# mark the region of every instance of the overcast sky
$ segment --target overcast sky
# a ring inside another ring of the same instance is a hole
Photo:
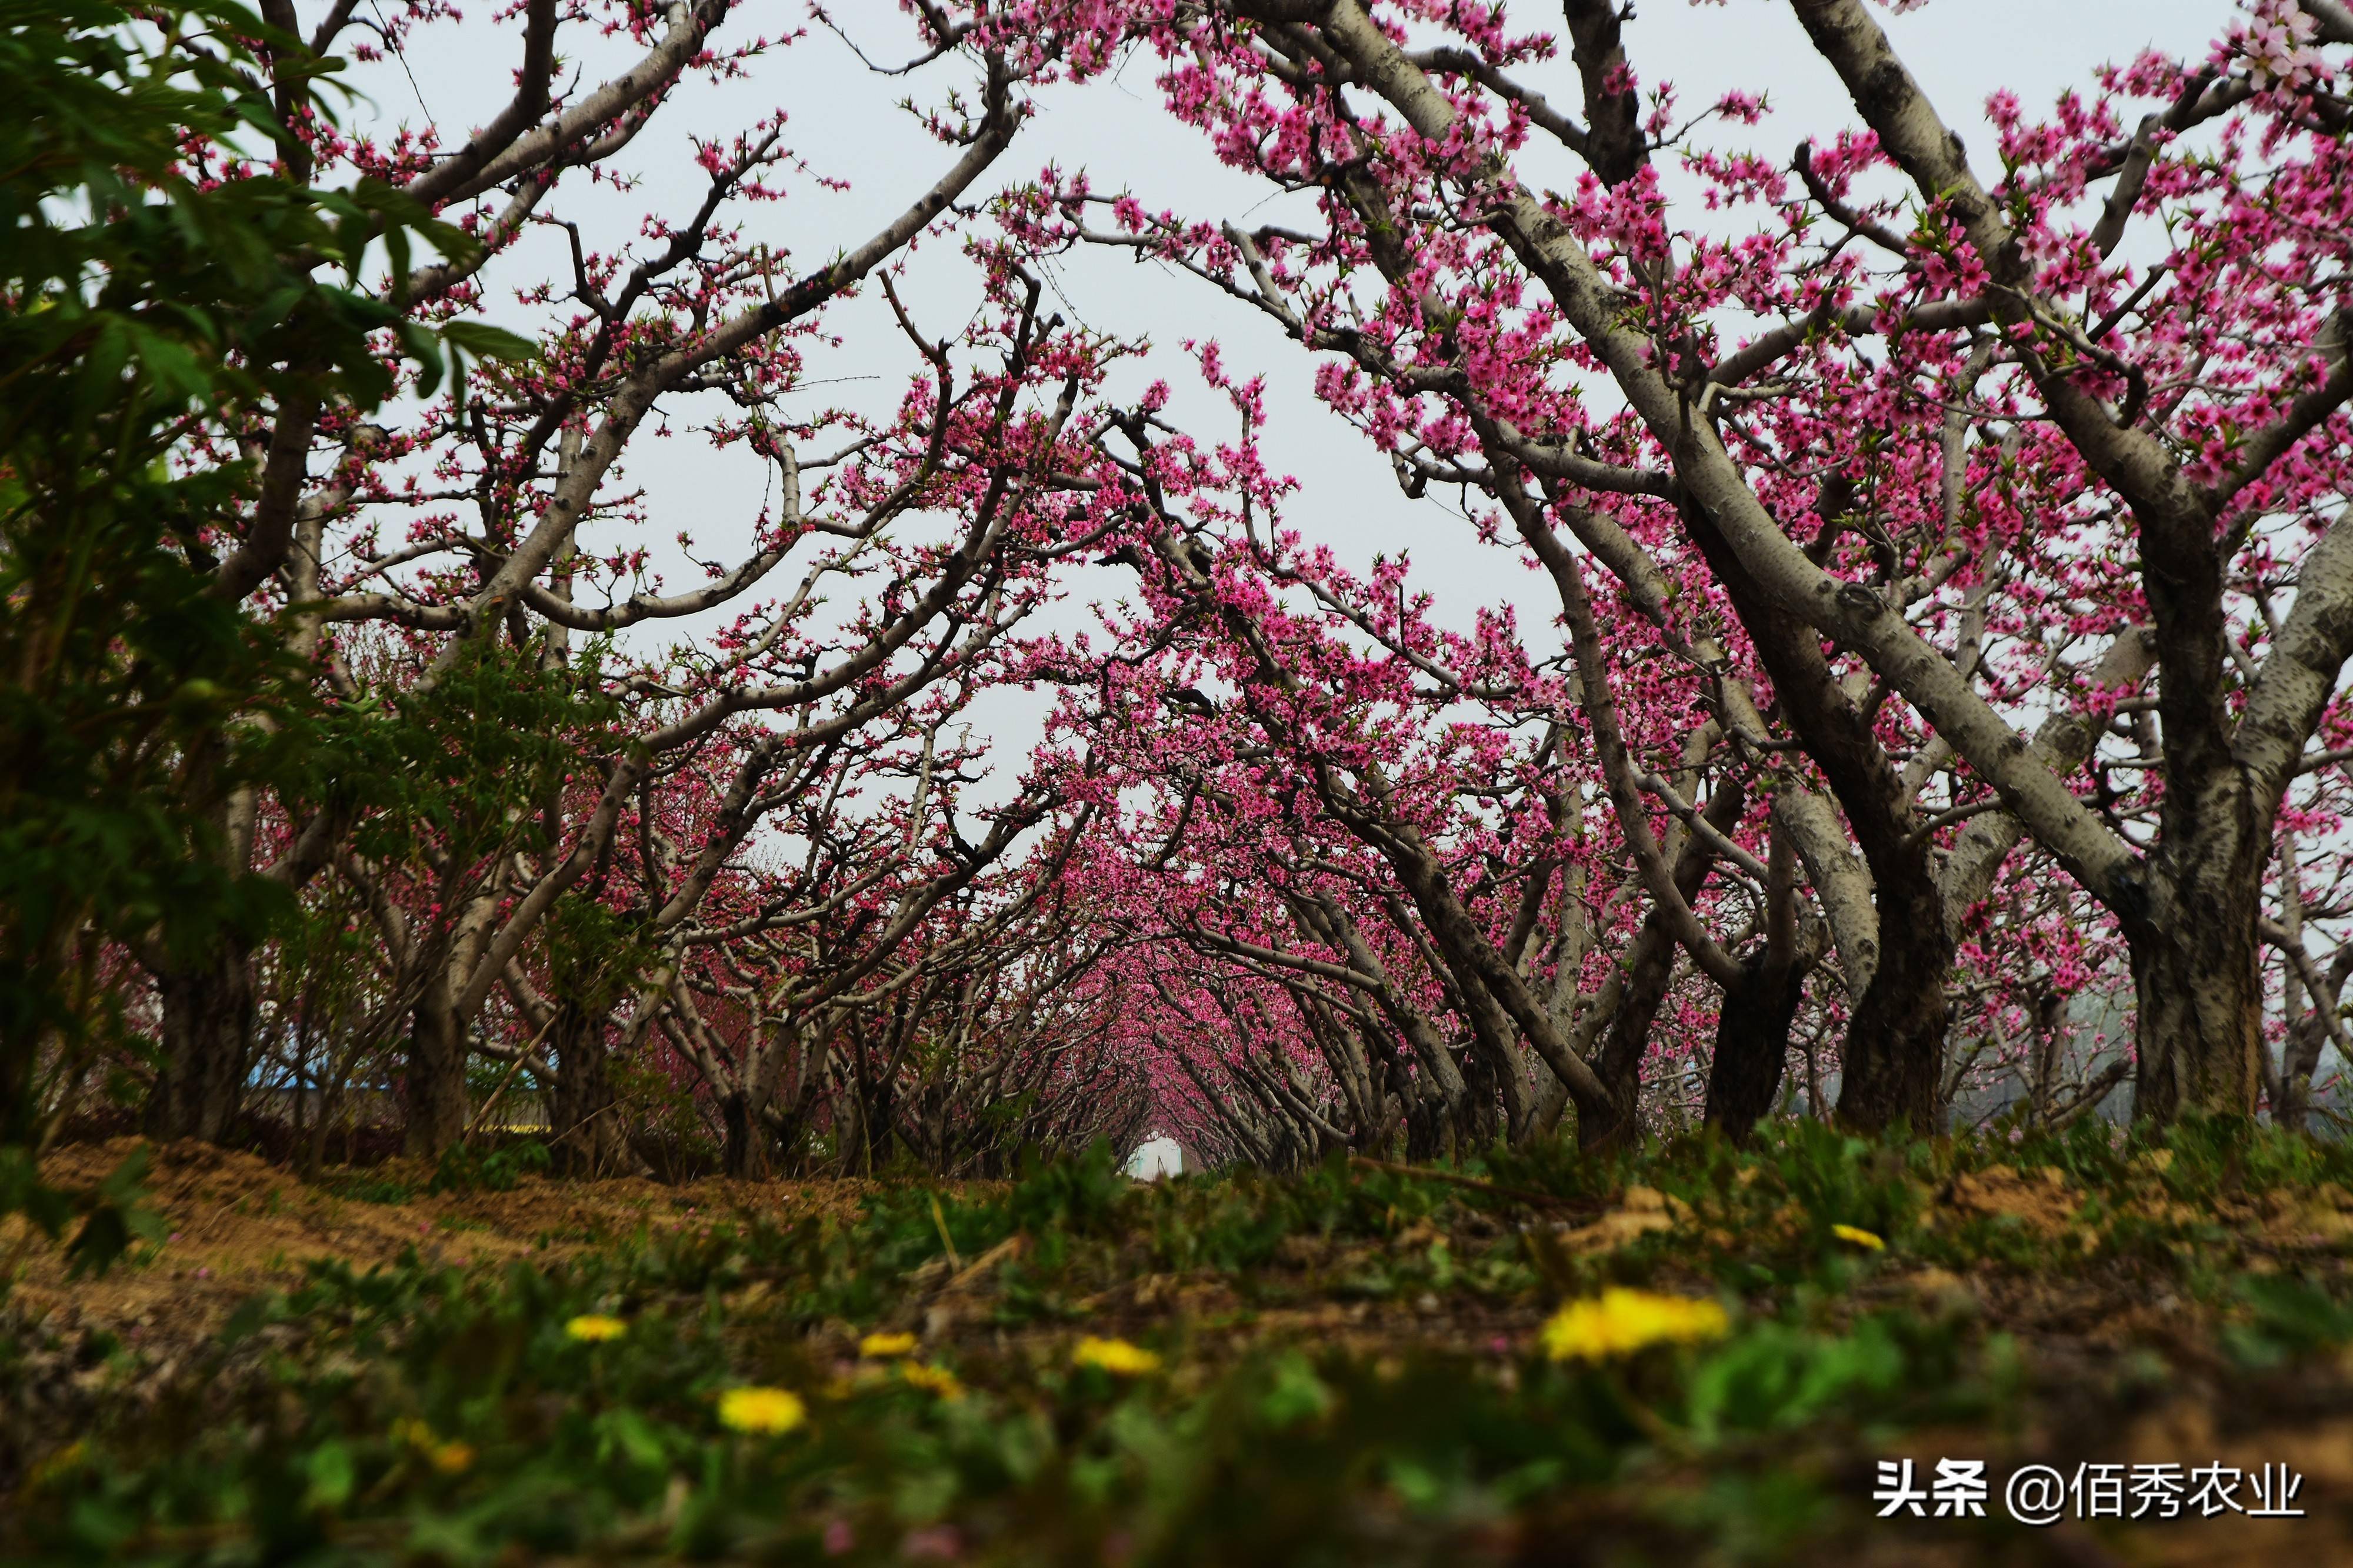
[[[1263,371],[1270,385],[1270,458],[1303,484],[1288,521],[1358,565],[1378,552],[1411,552],[1417,583],[1437,594],[1442,620],[1462,626],[1479,605],[1516,602],[1529,628],[1549,625],[1551,594],[1504,549],[1481,547],[1466,524],[1437,501],[1407,501],[1371,447],[1312,397],[1312,361],[1250,312],[1158,266],[1099,252],[1069,259],[1052,276],[1063,312],[1103,331],[1153,342],[1149,370],[1179,389],[1176,416],[1203,436],[1226,437],[1235,426],[1223,401],[1200,393],[1183,341],[1216,337],[1235,370]],[[906,79],[876,78],[838,37],[816,26],[754,64],[745,80],[690,88],[628,153],[644,180],[636,192],[572,195],[564,210],[602,247],[624,244],[645,210],[691,211],[703,183],[689,163],[689,134],[725,135],[781,107],[790,115],[788,140],[814,175],[849,182],[841,193],[800,181],[791,200],[745,212],[751,237],[793,250],[796,268],[811,266],[863,237],[935,178],[947,158],[897,101],[932,107],[972,82],[962,61],[944,59]],[[2007,86],[2033,111],[2147,47],[2195,55],[2230,25],[2236,9],[2215,0],[1940,0],[1883,22],[1948,121],[1959,128],[1982,174],[1994,174],[1982,106],[1990,91]],[[1046,164],[1087,168],[1098,191],[1133,190],[1147,206],[1259,224],[1279,215],[1263,185],[1219,167],[1202,139],[1161,114],[1153,58],[1138,56],[1110,79],[1047,92],[990,184],[1030,179]],[[1761,126],[1709,128],[1703,138],[1785,155],[1800,139],[1855,124],[1851,105],[1784,4],[1740,0],[1720,6],[1644,0],[1626,31],[1629,54],[1646,87],[1671,80],[1688,112],[1735,89],[1768,92],[1771,113]],[[506,94],[521,41],[514,24],[489,22],[486,9],[405,61],[363,68],[370,100],[353,118],[382,124],[433,118],[452,146]],[[629,476],[647,489],[656,542],[691,528],[702,558],[739,556],[769,478],[748,456],[716,457],[691,434],[691,409],[673,437],[632,447]],[[875,291],[828,317],[846,341],[818,362],[804,404],[888,407],[904,384],[911,362]],[[976,277],[951,242],[928,246],[909,265],[905,292],[928,335],[952,333],[976,300]],[[877,60],[906,55],[913,36],[893,0],[836,0],[831,15]],[[1027,752],[1044,703],[1008,693],[985,710],[1002,756]],[[804,5],[744,5],[725,34],[775,36],[804,24]],[[1564,57],[1543,69],[1540,79],[1558,102],[1577,102],[1574,70]],[[1523,3],[1511,8],[1515,27],[1558,26],[1556,10]],[[1126,574],[1113,568],[1082,576],[1076,593],[1117,592]],[[627,51],[605,49],[579,62],[588,76],[608,73]],[[1541,166],[1526,171],[1535,182],[1565,187],[1575,175],[1564,154],[1556,178]],[[526,319],[510,298],[492,297],[487,313],[512,324]],[[543,247],[535,277],[563,267],[557,252]],[[1089,622],[1075,602],[1054,618],[1067,626]],[[510,288],[526,274],[510,260],[498,274]],[[700,575],[674,563],[674,586]]]

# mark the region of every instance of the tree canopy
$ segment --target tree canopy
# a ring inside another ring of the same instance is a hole
[[[1862,0],[1792,0],[1805,39],[1850,98],[1847,129],[1779,154],[1752,145],[1772,81],[1691,110],[1607,0],[1567,0],[1555,29],[1435,0],[923,0],[907,58],[862,54],[877,94],[911,97],[935,153],[851,242],[793,247],[806,168],[784,109],[828,27],[764,37],[730,0],[522,0],[501,23],[509,89],[425,127],[350,115],[351,94],[461,35],[443,5],[70,4],[0,11],[7,307],[0,336],[0,1131],[10,1204],[66,1222],[30,1163],[70,1125],[116,1114],[171,1138],[281,1137],[312,1164],[374,1128],[429,1160],[522,1124],[569,1170],[1006,1173],[1022,1151],[1171,1133],[1206,1161],[1290,1170],[1337,1151],[1423,1158],[1568,1138],[1588,1152],[1694,1125],[1738,1142],[1792,1114],[1872,1134],[2000,1112],[2046,1128],[2105,1107],[2308,1123],[2346,1037],[2345,674],[2353,630],[2348,13],[2332,0],[2251,0],[2200,57],[2094,61],[2056,105],[1994,99],[1991,147],[1965,146]],[[1271,326],[1376,469],[1428,507],[1429,552],[1476,550],[1546,585],[1545,612],[1441,604],[1409,555],[1350,556],[1269,431],[1267,373],[1210,337],[1154,344],[1094,330],[1058,269],[1084,252],[1127,254],[1211,311]],[[1154,75],[1160,125],[1286,204],[1269,224],[1027,159],[1024,130],[1113,71]],[[655,447],[757,466],[766,499],[744,517],[664,490]],[[1050,715],[1034,747],[990,737],[994,702],[1026,692]],[[959,306],[906,287],[916,253],[958,258]],[[648,180],[636,158],[661,137],[691,150],[691,176]],[[844,375],[884,378],[881,400],[825,402]]]

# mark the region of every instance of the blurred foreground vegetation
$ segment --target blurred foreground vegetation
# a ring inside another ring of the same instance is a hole
[[[300,1289],[252,1301],[202,1343],[134,1345],[18,1308],[0,1349],[0,1405],[16,1412],[0,1509],[0,1559],[39,1562],[519,1563],[550,1562],[1304,1563],[2236,1561],[2295,1551],[2332,1562],[2353,1537],[2353,1383],[2339,1351],[2353,1336],[2353,1150],[2197,1122],[2152,1143],[2086,1121],[2060,1137],[1873,1144],[1796,1122],[1746,1153],[1700,1141],[1602,1164],[1521,1153],[1430,1173],[1337,1161],[1303,1177],[1127,1182],[1106,1151],[982,1187],[881,1184],[856,1205],[800,1214],[773,1188],[705,1186],[692,1206],[543,1264],[314,1266]],[[1895,1456],[1984,1458],[1996,1476],[2022,1460],[2298,1461],[2308,1518],[2022,1527],[1989,1521],[1874,1520],[1874,1463]],[[1612,1287],[1683,1300],[1683,1328],[1601,1345],[1588,1332]],[[84,1404],[70,1431],[40,1419],[61,1357]],[[164,1267],[169,1245],[136,1251],[128,1269]],[[360,1195],[396,1203],[409,1194],[382,1180]]]

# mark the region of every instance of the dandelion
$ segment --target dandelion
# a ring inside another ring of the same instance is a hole
[[[565,1326],[565,1333],[571,1340],[586,1342],[603,1342],[620,1338],[627,1331],[627,1323],[618,1318],[598,1314],[585,1314],[570,1318]]]
[[[959,1380],[947,1369],[912,1361],[901,1363],[899,1373],[902,1379],[910,1385],[928,1391],[945,1400],[955,1400],[963,1397],[965,1391]]]
[[[907,1332],[879,1332],[866,1335],[860,1343],[859,1355],[870,1359],[892,1359],[912,1355],[918,1343],[915,1334]]]
[[[1598,1297],[1569,1303],[1545,1324],[1541,1344],[1549,1359],[1599,1361],[1628,1354],[1655,1343],[1688,1343],[1721,1337],[1728,1331],[1727,1316],[1719,1302],[1657,1294],[1613,1287]]]
[[[788,1391],[768,1387],[747,1386],[726,1390],[720,1398],[717,1414],[722,1424],[733,1430],[749,1433],[781,1434],[799,1426],[807,1417],[803,1400]]]
[[[1116,1376],[1132,1377],[1148,1374],[1160,1369],[1161,1358],[1156,1354],[1122,1340],[1088,1337],[1082,1339],[1074,1349],[1072,1358],[1074,1365],[1097,1367]]]
[[[1886,1245],[1883,1238],[1871,1231],[1843,1224],[1835,1224],[1831,1226],[1832,1236],[1840,1240],[1869,1251],[1883,1251]]]

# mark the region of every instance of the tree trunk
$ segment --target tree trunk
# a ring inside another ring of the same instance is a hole
[[[2311,1082],[2327,1037],[2326,1026],[2316,1013],[2307,1012],[2291,1029],[2283,1046],[2281,1080],[2272,1106],[2274,1122],[2284,1131],[2301,1132],[2306,1128],[2311,1104]]]
[[[1579,1148],[1597,1151],[1629,1146],[1637,1135],[1641,1068],[1656,1016],[1671,985],[1678,948],[1662,917],[1653,914],[1645,920],[1630,950],[1621,985],[1621,998],[1595,1059],[1595,1070],[1611,1095],[1609,1112],[1581,1115],[1577,1129]]]
[[[1952,949],[1931,884],[1925,898],[1898,896],[1903,889],[1883,876],[1879,889],[1880,964],[1851,1016],[1841,1050],[1841,1084],[1836,1110],[1837,1120],[1856,1131],[1876,1133],[1906,1122],[1919,1135],[1936,1131],[1941,1121],[1941,1080],[1948,1018],[1945,984],[1952,963]]]
[[[549,1117],[555,1166],[560,1173],[573,1177],[593,1177],[623,1170],[629,1163],[627,1142],[617,1113],[610,1075],[610,1055],[604,1039],[605,1021],[568,1001],[560,1004],[558,1016],[549,1032],[555,1074],[550,1093]]]
[[[1937,1127],[1947,1013],[1945,984],[1954,960],[1926,836],[1897,770],[1875,734],[1873,717],[1841,683],[1825,655],[1817,630],[1773,601],[1746,570],[1704,508],[1687,501],[1680,510],[1686,528],[1724,584],[1769,676],[1781,710],[1826,779],[1873,875],[1882,960],[1852,1014],[1842,1050],[1838,1120],[1859,1132],[1877,1133],[1906,1121],[1919,1133]]]
[[[1474,1046],[1463,1052],[1457,1061],[1467,1090],[1456,1112],[1455,1134],[1467,1148],[1484,1148],[1495,1142],[1500,1126],[1497,1111],[1498,1087],[1491,1057]]]
[[[223,937],[208,954],[184,968],[168,968],[155,973],[162,1007],[162,1069],[146,1108],[146,1129],[153,1137],[218,1142],[227,1135],[243,1101],[246,1078],[252,1061],[256,1002],[250,953],[242,944]]]
[[[723,1131],[723,1158],[724,1173],[731,1179],[764,1181],[770,1175],[770,1134],[763,1116],[745,1093],[739,1091],[723,1096],[720,1102]]]
[[[468,1058],[465,1027],[445,979],[438,973],[414,1011],[410,1047],[404,1079],[406,1119],[405,1149],[410,1156],[434,1160],[465,1135],[468,1114],[466,1072]]]
[[[2163,1123],[2193,1108],[2227,1115],[2249,1116],[2257,1103],[2262,1058],[2257,922],[2261,868],[2235,863],[2245,857],[2183,855],[2189,873],[2178,879],[2152,878],[2149,919],[2124,922],[2137,992],[2135,1117]]]
[[[1767,949],[1761,948],[1743,962],[1744,981],[1723,995],[1705,1099],[1703,1123],[1737,1145],[1746,1144],[1757,1122],[1774,1111],[1785,1070],[1794,1017],[1803,996],[1804,970],[1784,959],[1777,962]]]
[[[1441,1095],[1433,1088],[1424,1088],[1421,1080],[1414,1080],[1405,1101],[1405,1128],[1406,1159],[1418,1163],[1435,1161],[1443,1153],[1446,1142],[1445,1131],[1451,1124],[1451,1112]]]
[[[1482,1142],[1493,1142],[1499,1135],[1515,1148],[1527,1142],[1536,1133],[1536,1092],[1529,1073],[1526,1055],[1518,1047],[1512,1021],[1474,973],[1458,975],[1472,1025],[1474,1054],[1484,1060],[1488,1088],[1482,1097]],[[1494,1101],[1500,1099],[1500,1117]]]
[[[893,1155],[896,1131],[894,1083],[887,1074],[874,1083],[870,1093],[861,1079],[859,1084],[861,1104],[860,1121],[864,1142],[864,1162],[866,1173],[871,1176],[889,1163]]]
[[[1665,916],[1653,910],[1639,930],[1625,961],[1620,1002],[1594,1062],[1596,1073],[1609,1091],[1614,1109],[1607,1120],[1596,1118],[1591,1128],[1579,1124],[1580,1144],[1589,1148],[1629,1144],[1637,1132],[1641,1071],[1655,1018],[1672,984],[1679,947]],[[1697,836],[1686,836],[1674,852],[1672,874],[1677,889],[1687,901],[1696,898],[1712,868],[1714,854]],[[1731,832],[1745,812],[1746,792],[1737,780],[1725,780],[1710,796],[1704,816],[1719,832]]]
[[[2305,1131],[2312,1106],[2311,1083],[2330,1037],[2329,1022],[2337,1017],[2347,981],[2353,976],[2353,945],[2340,945],[2326,970],[2316,972],[2316,988],[2292,1017],[2282,1049],[2279,1080],[2271,1099],[2274,1122],[2284,1131]],[[2299,983],[2293,976],[2289,983],[2292,988]],[[2300,929],[2293,939],[2301,942]]]
[[[1420,915],[1433,946],[1450,968],[1480,980],[1487,994],[1569,1090],[1579,1114],[1577,1136],[1581,1147],[1588,1142],[1588,1123],[1625,1115],[1626,1110],[1609,1101],[1609,1090],[1555,1030],[1544,1003],[1489,942],[1455,895],[1438,859],[1411,825],[1397,825],[1369,841],[1389,861]]]

